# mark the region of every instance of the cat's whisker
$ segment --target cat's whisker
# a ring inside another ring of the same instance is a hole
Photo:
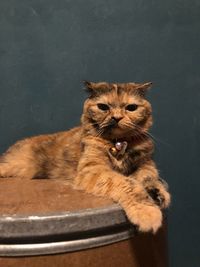
[[[94,136],[98,137],[102,136],[104,132],[105,128],[105,126],[101,127],[103,126],[99,124],[100,123],[94,122],[90,124],[95,127],[96,131],[96,135]]]
[[[133,131],[134,129],[134,136],[137,138],[141,138],[139,139],[145,140],[145,137],[151,138],[153,142],[154,141],[155,141],[154,137],[149,133],[143,129],[138,125],[133,123],[131,124],[133,128],[134,125]]]
[[[97,133],[96,137],[98,137],[102,136],[103,132],[104,132],[103,129],[99,128],[98,130],[97,128]]]
[[[138,130],[142,132],[142,134],[146,136],[147,137],[151,138],[153,142],[159,143],[157,142],[170,146],[170,144],[161,140],[150,133],[146,131],[145,131],[138,125],[134,124],[134,125]]]
[[[140,140],[145,141],[145,136],[143,135],[139,132],[135,131],[134,134],[135,137]]]
[[[109,124],[106,122],[105,122],[101,124],[100,127],[101,129],[105,129],[105,128],[109,127]]]

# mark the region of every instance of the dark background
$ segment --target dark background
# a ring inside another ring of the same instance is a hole
[[[154,109],[154,125],[152,132],[156,139],[156,159],[162,176],[168,181],[173,198],[169,214],[169,242],[171,267],[200,267],[200,209],[199,192],[200,182],[199,178],[200,154],[200,78],[199,74],[200,54],[200,0],[122,0],[82,0],[42,0],[0,0],[0,152],[4,151],[9,145],[21,138],[43,133],[49,133],[67,129],[79,123],[84,97],[81,80],[86,79],[94,81],[116,81],[120,82],[131,81],[152,81],[154,86],[149,95]]]

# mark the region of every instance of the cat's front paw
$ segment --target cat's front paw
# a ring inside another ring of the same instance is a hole
[[[126,209],[126,213],[130,221],[138,227],[139,231],[146,232],[153,231],[154,233],[159,229],[162,224],[162,213],[158,207],[144,204],[138,204]]]
[[[164,189],[158,188],[160,189],[156,188],[146,188],[147,191],[150,196],[154,201],[156,205],[157,205],[162,209],[163,209],[167,208],[170,204],[171,198],[169,193],[163,188]]]

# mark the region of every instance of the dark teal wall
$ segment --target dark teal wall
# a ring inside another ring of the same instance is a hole
[[[171,267],[200,267],[200,229],[200,206],[199,195],[200,181],[199,177],[200,155],[200,77],[199,73],[200,57],[200,0],[123,0],[84,0],[55,0],[0,0],[0,146],[1,153],[17,139],[41,133],[47,133],[63,130],[71,127],[79,122],[84,96],[81,83],[81,79],[115,81],[153,81],[154,87],[149,95],[154,108],[155,123],[152,132],[156,138],[156,160],[162,175],[169,183],[173,197],[172,205],[169,214],[169,238]]]

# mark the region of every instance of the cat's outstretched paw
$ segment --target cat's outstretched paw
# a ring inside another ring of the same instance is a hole
[[[130,221],[137,226],[139,231],[146,232],[152,231],[154,233],[161,227],[162,223],[162,213],[158,207],[157,206],[153,206],[142,204],[138,204],[131,207],[126,210],[126,213]]]

